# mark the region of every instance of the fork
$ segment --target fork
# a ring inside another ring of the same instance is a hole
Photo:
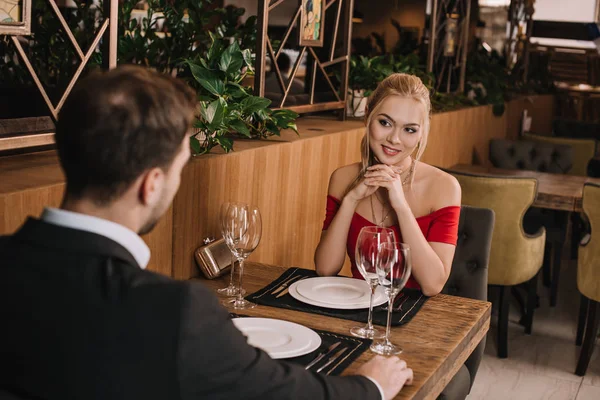
[[[408,298],[407,294],[400,303],[399,301],[399,303],[397,307],[396,305],[392,310],[393,311],[401,311],[403,305],[406,301]]]
[[[284,281],[281,285],[271,292],[271,295],[275,295],[277,294],[288,287],[293,281],[302,276],[298,275],[297,275],[292,277],[291,277]]]
[[[284,290],[279,293],[274,297],[279,298],[289,293],[290,286],[289,288],[289,286]],[[309,278],[306,276],[304,276],[294,282],[292,283],[296,283],[304,279]],[[287,282],[290,283],[292,282]]]

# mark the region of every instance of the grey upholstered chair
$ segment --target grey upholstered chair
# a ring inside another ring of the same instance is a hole
[[[523,140],[517,141],[501,139],[490,140],[490,160],[494,167],[506,169],[516,169],[565,174],[571,170],[573,163],[573,150],[570,145]],[[543,277],[544,285],[550,287],[550,305],[555,307],[557,300],[560,269],[562,257],[562,250],[566,237],[567,213],[551,210],[543,210],[532,207],[527,212],[524,218],[524,228],[527,233],[533,234],[537,232],[542,225],[546,228],[546,242],[544,254]]]
[[[443,291],[446,294],[487,301],[488,273],[488,267],[494,222],[494,212],[490,209],[462,206],[458,234],[458,241],[450,275]],[[484,352],[485,342],[485,337],[448,384],[438,398],[446,400],[465,399],[469,393],[473,383]]]
[[[523,140],[518,141],[502,139],[494,139],[490,141],[490,160],[494,166],[498,168],[527,170],[554,173],[566,173],[571,170],[573,159],[573,154],[571,146],[561,144],[545,143]]]

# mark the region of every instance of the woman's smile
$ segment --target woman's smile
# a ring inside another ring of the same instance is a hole
[[[402,150],[397,149],[384,145],[382,145],[383,153],[389,156],[394,156],[398,155],[401,151]]]

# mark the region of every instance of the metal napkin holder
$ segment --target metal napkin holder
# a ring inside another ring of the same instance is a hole
[[[223,238],[217,239],[211,238],[204,239],[204,244],[195,251],[194,256],[199,269],[207,279],[214,279],[224,274],[230,270],[232,257],[231,253]]]

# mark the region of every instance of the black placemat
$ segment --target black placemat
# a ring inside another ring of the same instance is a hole
[[[321,330],[313,329],[321,338],[322,342],[319,348],[312,352],[303,356],[285,359],[285,360],[305,366],[315,359],[322,351],[326,351],[332,345],[338,342],[341,342],[329,356],[333,355],[345,347],[345,351],[332,363],[321,371],[322,374],[331,375],[339,375],[370,347],[372,340],[359,338],[330,332]],[[325,357],[309,369],[315,372],[328,361],[330,357]],[[246,315],[230,314],[232,318],[248,317]]]
[[[282,291],[280,291],[274,295],[272,293],[278,289],[291,278],[296,276],[307,277],[316,277],[316,271],[298,268],[290,268],[284,272],[281,276],[271,283],[258,291],[247,296],[247,300],[263,305],[300,311],[323,315],[366,323],[368,316],[368,309],[348,310],[330,309],[307,304],[294,299],[289,293],[277,298]],[[405,324],[410,321],[428,299],[420,290],[405,288],[395,299],[391,325],[398,326]],[[386,326],[387,316],[387,311],[383,310],[384,306],[379,306],[374,308],[373,313],[373,323],[382,326]],[[292,283],[297,281],[300,277],[292,281]]]

